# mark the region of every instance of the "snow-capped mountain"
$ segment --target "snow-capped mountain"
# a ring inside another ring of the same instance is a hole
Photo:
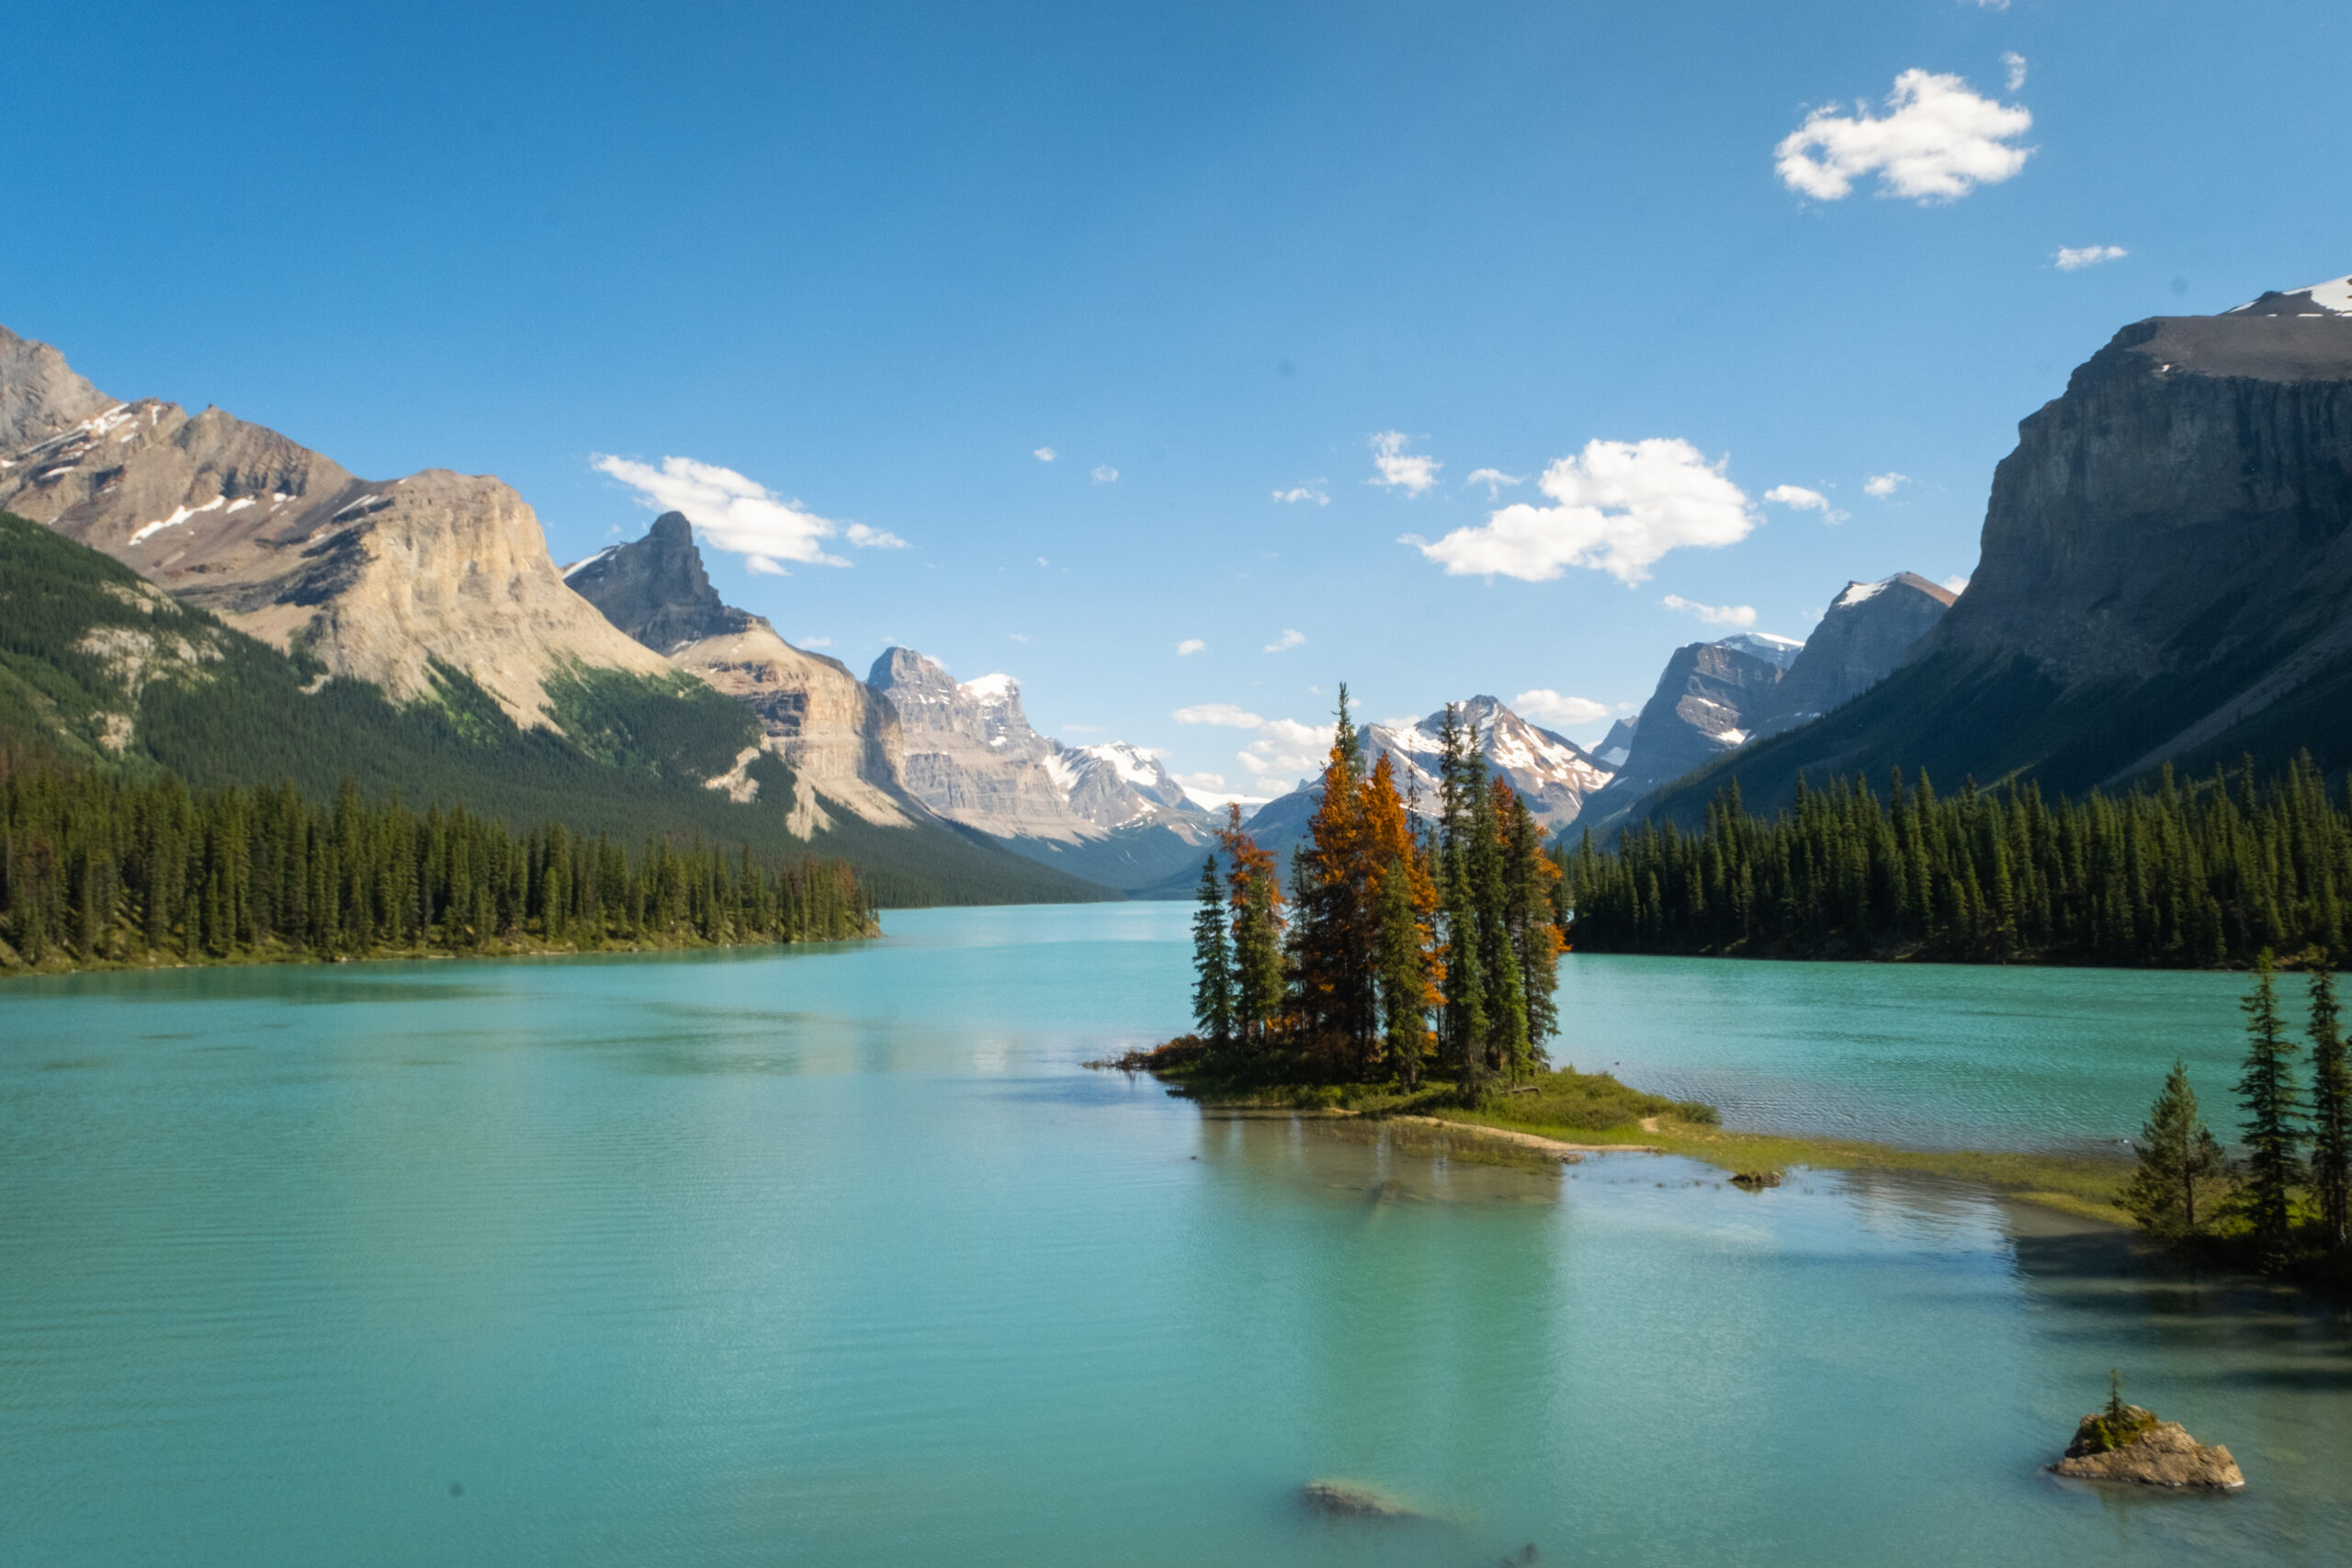
[[[2301,317],[2333,316],[2352,316],[2352,275],[2294,289],[2271,291],[2222,314],[2287,315]]]
[[[958,683],[939,663],[908,649],[891,649],[877,660],[868,682],[895,706],[906,736],[905,782],[910,792],[941,815],[1000,837],[1075,841],[1164,817],[1203,816],[1151,751],[1123,741],[1074,748],[1037,732],[1024,715],[1018,681],[1000,671]]]
[[[1458,706],[1457,722],[1475,732],[1490,771],[1507,778],[1546,828],[1562,825],[1575,817],[1586,797],[1607,784],[1611,771],[1588,751],[1565,738],[1527,722],[1494,696],[1479,694]],[[1417,792],[1424,804],[1436,800],[1442,710],[1408,726],[1366,725],[1363,735],[1368,763],[1385,752],[1390,756],[1400,792]]]
[[[1714,640],[1714,646],[1732,649],[1775,665],[1784,671],[1791,668],[1806,645],[1805,640],[1763,633],[1743,632]]]
[[[1199,810],[1153,752],[1125,741],[1075,748],[1058,743],[1043,763],[1075,815],[1105,829],[1115,829],[1152,815],[1156,811],[1195,812]]]

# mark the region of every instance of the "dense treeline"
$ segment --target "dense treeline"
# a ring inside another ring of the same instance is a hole
[[[1585,840],[1565,855],[1561,898],[1578,950],[1817,957],[1914,957],[1968,962],[2032,961],[2186,967],[2249,965],[2261,951],[2344,953],[2346,894],[2352,894],[2352,795],[2330,792],[2306,755],[2267,786],[2258,786],[2251,767],[2184,789],[2167,768],[2155,790],[2049,802],[2033,784],[1939,797],[1925,774],[1908,786],[1898,770],[1883,800],[1860,779],[1799,794],[1791,810],[1769,821],[1744,811],[1736,782],[1711,803],[1700,833],[1643,824],[1626,832],[1613,852]]]
[[[1453,1078],[1473,1100],[1495,1079],[1522,1080],[1544,1062],[1543,1041],[1555,1032],[1557,959],[1564,944],[1554,914],[1557,868],[1543,852],[1540,827],[1506,780],[1489,779],[1475,732],[1460,728],[1450,705],[1441,731],[1440,798],[1426,830],[1415,830],[1418,803],[1400,797],[1387,754],[1367,768],[1342,684],[1333,740],[1307,840],[1295,850],[1287,904],[1272,857],[1242,830],[1238,808],[1221,837],[1229,869],[1221,882],[1215,857],[1204,865],[1194,931],[1194,1017],[1204,1047],[1265,1062],[1275,1076],[1302,1074],[1325,1081],[1393,1080],[1413,1088],[1429,1068]]]
[[[503,823],[465,810],[368,805],[348,783],[330,809],[308,801],[291,786],[190,791],[175,778],[134,783],[106,773],[14,763],[0,751],[0,967],[357,957],[425,952],[492,952],[775,942],[857,937],[876,929],[869,897],[845,863],[813,860],[764,865],[746,852],[652,839],[634,856],[613,839],[547,825],[518,837]]]

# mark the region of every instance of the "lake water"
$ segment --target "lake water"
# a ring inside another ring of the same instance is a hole
[[[1489,1564],[1532,1542],[1550,1564],[2341,1563],[2352,1561],[2352,1336],[2343,1312],[2293,1294],[2153,1274],[2118,1236],[1939,1182],[1817,1175],[1753,1196],[1682,1160],[1612,1155],[1558,1174],[1430,1161],[1284,1120],[1216,1120],[1143,1082],[1078,1065],[1182,1025],[1187,907],[1134,906],[892,913],[886,941],[850,948],[683,957],[201,971],[15,983],[0,989],[0,1562],[14,1564]],[[2171,1057],[2184,1055],[2218,1116],[2235,1053],[2237,977],[1570,958],[1561,1058],[1722,1102],[1731,1121],[1958,1143],[2093,1145],[2132,1134]],[[2103,1495],[2041,1473],[2117,1366],[2133,1394],[2235,1450],[2252,1483],[2236,1498]],[[1439,1517],[1419,1527],[1336,1526],[1304,1516],[1295,1488],[1328,1475],[1384,1486]]]

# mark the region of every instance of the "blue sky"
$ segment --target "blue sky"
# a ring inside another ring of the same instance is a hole
[[[502,475],[536,505],[559,560],[643,531],[648,496],[695,496],[722,592],[862,671],[888,640],[924,649],[964,676],[1010,671],[1048,733],[1156,746],[1185,774],[1287,781],[1343,678],[1373,717],[1415,714],[1469,693],[1553,693],[1555,726],[1587,740],[1645,695],[1672,647],[1718,631],[1700,606],[1800,637],[1849,578],[1970,572],[1990,473],[2027,415],[2120,324],[2152,314],[2207,311],[2352,269],[2352,144],[2336,6],[1886,0],[1845,5],[1389,6],[144,6],[10,8],[0,33],[20,79],[4,152],[16,222],[0,257],[0,323],[51,343],[109,392],[224,406],[379,478],[435,466]],[[2062,269],[2061,248],[2124,254]]]

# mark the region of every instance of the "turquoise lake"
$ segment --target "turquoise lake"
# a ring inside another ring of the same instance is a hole
[[[1428,1160],[1291,1120],[1211,1118],[1146,1080],[1079,1066],[1184,1026],[1186,905],[894,912],[880,942],[777,953],[100,975],[0,987],[0,1564],[1085,1565],[1385,1563],[1486,1568],[1532,1542],[1547,1564],[2314,1563],[2352,1562],[2352,1324],[2343,1307],[2246,1283],[2169,1277],[2109,1232],[1937,1180],[1808,1174],[1754,1196],[1681,1159],[1609,1155],[1558,1174]],[[2238,1049],[2240,976],[1570,957],[1556,1058],[1721,1104],[1729,1122],[1949,1145],[2113,1148],[2178,1054],[2220,1122]],[[2134,1397],[2235,1451],[2251,1484],[2233,1498],[2103,1495],[2041,1473],[2117,1366]],[[1321,1476],[1380,1485],[1437,1516],[1419,1526],[1334,1525],[1302,1514],[1295,1488]]]

